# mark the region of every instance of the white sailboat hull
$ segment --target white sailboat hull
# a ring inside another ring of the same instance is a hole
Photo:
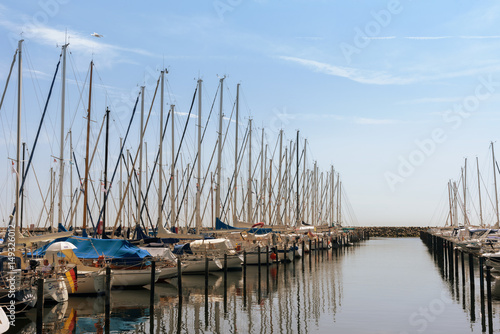
[[[53,301],[58,303],[68,301],[68,291],[65,283],[66,279],[62,277],[57,278],[46,278],[44,282],[44,299],[48,301]]]
[[[149,269],[130,270],[122,269],[113,269],[113,274],[114,280],[113,287],[137,287],[146,285],[151,284],[151,270]],[[155,274],[155,283],[159,278],[161,273],[160,269],[156,269]]]
[[[78,272],[77,281],[77,289],[75,292],[71,292],[71,288],[67,279],[65,282],[69,295],[90,294],[104,294],[106,287],[106,276],[105,271],[99,271],[97,272]],[[111,288],[113,285],[114,277],[112,271],[111,276]]]

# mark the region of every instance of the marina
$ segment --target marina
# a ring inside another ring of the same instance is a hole
[[[262,1],[121,2],[110,0],[96,5],[68,0],[5,1],[0,4],[0,237],[0,334],[139,333],[399,333],[500,333],[500,232],[499,167],[496,150],[500,118],[499,44],[500,5],[490,1],[456,3],[446,0],[430,4],[411,1],[342,2]]]
[[[205,275],[183,275],[181,304],[178,294],[178,281],[174,279],[155,285],[154,304],[150,304],[149,287],[138,290],[115,290],[111,292],[111,306],[108,324],[110,332],[139,333],[155,333],[159,330],[165,333],[199,333],[203,332],[224,333],[324,333],[334,331],[340,333],[407,333],[440,332],[467,333],[500,332],[499,319],[494,315],[492,331],[488,322],[488,312],[482,312],[478,269],[474,271],[476,292],[471,294],[467,269],[465,279],[449,280],[442,259],[418,238],[372,238],[352,246],[310,254],[289,264],[271,264],[268,270],[265,265],[259,273],[258,267],[248,266],[245,276],[243,271],[228,272],[226,285],[223,272],[209,274],[209,294],[205,293]],[[44,320],[44,330],[56,333],[68,333],[68,327],[77,333],[106,331],[105,297],[73,297],[68,302],[45,309],[45,316],[53,320]],[[35,318],[29,314],[18,323],[24,326],[8,333],[31,333],[36,328]],[[492,310],[495,315],[500,309],[500,301],[492,299]],[[364,275],[369,269],[372,275]],[[467,256],[464,266],[468,267]],[[155,329],[151,332],[151,323]]]

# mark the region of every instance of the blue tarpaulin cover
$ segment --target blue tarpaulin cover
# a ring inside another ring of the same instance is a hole
[[[243,228],[237,228],[224,223],[218,218],[216,218],[216,224],[215,228],[218,230],[226,230],[243,231],[247,231],[248,233],[257,234],[264,234],[271,233],[273,229],[269,228],[253,228],[249,229]]]
[[[45,256],[45,250],[52,244],[59,241],[66,241],[71,243],[78,248],[72,249],[77,257],[83,259],[96,259],[100,256],[110,259],[112,263],[129,264],[141,262],[144,258],[152,256],[145,250],[143,250],[135,246],[126,240],[120,239],[101,239],[72,236],[70,237],[59,238],[33,252],[34,256]]]

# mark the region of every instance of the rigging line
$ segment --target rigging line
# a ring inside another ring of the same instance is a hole
[[[147,200],[151,184],[153,180],[156,168],[153,168],[148,184],[145,194],[144,202],[142,204],[140,213],[142,214],[144,208],[146,204],[146,200]],[[170,116],[170,113],[168,113],[164,128],[163,129],[163,133],[161,140],[163,142],[166,132]],[[160,170],[163,166],[158,166],[158,161],[160,152],[160,148],[158,148],[157,154],[153,165],[158,167]]]
[[[17,48],[14,54],[13,59],[8,76],[6,82],[3,94],[2,93],[2,97],[0,101],[0,112],[2,107],[4,99],[8,86],[12,72],[16,60],[17,52],[18,54],[18,50]]]
[[[73,157],[79,181],[80,180],[82,179],[80,173],[76,157],[75,153],[73,151]],[[95,230],[95,225],[92,217],[90,208],[88,203],[87,201],[86,205],[88,212],[92,225],[92,226]],[[80,189],[83,192],[87,191],[87,189],[83,189],[83,186],[80,181],[81,186]],[[93,185],[93,182],[91,182],[91,185]],[[95,191],[94,192],[95,194]]]
[[[174,166],[173,164],[174,169],[175,171],[175,169],[183,142],[187,128],[187,126],[191,117],[189,116],[191,115],[195,100],[198,86],[196,88],[193,95],[193,96],[190,109],[188,115],[185,125],[184,129],[179,145],[174,162]],[[164,197],[162,202],[162,206],[161,209],[163,210],[166,199],[170,186],[172,179],[172,174],[167,185]]]
[[[111,191],[111,186],[116,175],[120,162],[120,157],[122,156],[125,145],[128,137],[132,122],[134,118],[139,99],[139,95],[138,95],[133,109],[132,112],[131,118],[128,126],[126,134],[122,143],[122,145],[120,149],[119,157],[116,164],[110,181],[109,180],[109,185],[108,190],[105,194],[102,206],[99,213],[98,222],[100,221],[103,213],[104,207],[106,205],[108,196]]]
[[[21,184],[18,196],[22,196],[23,193],[26,176],[29,171],[38,140],[40,133],[41,128],[48,108],[48,104],[50,100],[51,95],[54,84],[56,78],[60,63],[60,58],[57,64],[56,68],[52,82],[49,91],[47,99],[43,113],[39,125],[35,139],[33,145],[32,152],[30,155],[25,171],[23,175]],[[12,220],[16,211],[16,207],[15,206],[9,219],[9,226],[12,224]],[[9,227],[5,233],[8,233]],[[18,175],[17,177],[19,177],[19,173]]]
[[[137,174],[136,174],[134,166],[132,166],[132,170],[130,170],[128,164],[124,163],[127,174],[128,175],[130,175],[130,179],[132,179],[132,174],[135,174],[135,179],[137,183]],[[130,187],[132,191],[133,198],[135,203],[135,207],[137,207],[138,203],[137,198],[137,194],[132,181],[131,183],[130,181]],[[146,231],[146,228],[141,214],[139,218],[142,225],[142,226]],[[126,161],[124,156],[122,153],[122,157],[123,161]],[[132,159],[130,152],[128,152],[130,159]],[[135,217],[133,212],[132,211],[132,215]],[[130,210],[133,211],[132,209]],[[135,222],[135,218],[134,219]]]

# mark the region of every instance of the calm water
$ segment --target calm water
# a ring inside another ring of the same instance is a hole
[[[151,333],[377,333],[481,333],[483,328],[479,292],[479,281],[477,272],[475,293],[472,301],[468,283],[464,286],[460,280],[452,282],[446,279],[442,267],[418,238],[397,239],[373,239],[348,248],[305,257],[304,264],[299,259],[294,264],[271,266],[268,274],[265,265],[261,270],[260,285],[258,267],[248,267],[245,290],[242,272],[229,272],[225,299],[223,272],[210,275],[208,301],[204,293],[204,276],[183,276],[183,303],[177,300],[177,280],[156,284],[155,307],[151,316],[149,289],[121,291],[112,291],[112,311],[110,321],[110,332]],[[67,303],[45,308],[44,331],[52,333],[77,333],[105,333],[104,299],[95,297],[73,298]],[[35,311],[17,319],[15,333],[35,333]],[[494,332],[500,332],[500,301],[494,301]]]

